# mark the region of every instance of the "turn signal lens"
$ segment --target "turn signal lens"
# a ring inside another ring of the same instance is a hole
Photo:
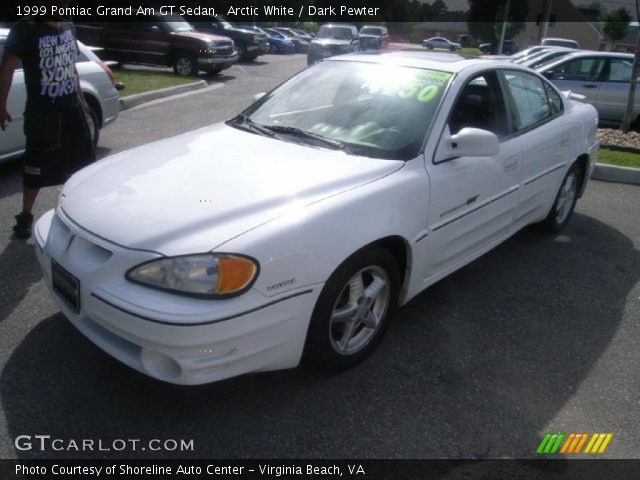
[[[257,272],[256,264],[252,261],[244,257],[230,256],[223,258],[219,258],[217,263],[218,275],[216,287],[218,294],[230,294],[241,290],[251,283]]]

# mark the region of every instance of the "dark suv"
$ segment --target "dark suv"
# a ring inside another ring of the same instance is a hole
[[[267,35],[248,29],[238,27],[224,18],[221,14],[216,17],[208,16],[196,16],[188,15],[184,17],[193,25],[196,30],[211,33],[223,35],[233,39],[238,50],[240,60],[245,61],[251,61],[255,59],[260,55],[268,53],[269,49],[269,43]]]
[[[79,39],[88,45],[100,47],[104,50],[104,58],[122,63],[135,63],[153,65],[172,66],[175,73],[185,76],[196,75],[201,70],[211,73],[217,73],[233,65],[239,58],[233,42],[229,37],[198,32],[180,16],[154,16],[143,22],[77,22],[76,27]]]
[[[307,58],[307,64],[310,65],[325,58],[346,53],[349,53],[360,50],[360,42],[357,29],[354,25],[338,24],[326,24],[321,26],[318,32],[309,47]]]

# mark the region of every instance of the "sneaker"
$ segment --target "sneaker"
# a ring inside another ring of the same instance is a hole
[[[33,220],[33,215],[28,213],[23,212],[15,216],[16,224],[13,228],[14,234],[17,238],[27,239],[31,236]]]

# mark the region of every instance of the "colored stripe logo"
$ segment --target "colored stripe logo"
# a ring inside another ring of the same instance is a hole
[[[537,454],[577,454],[581,453],[588,454],[600,454],[604,453],[613,436],[613,433],[596,433],[592,434],[586,433],[547,433],[543,438],[537,449]]]

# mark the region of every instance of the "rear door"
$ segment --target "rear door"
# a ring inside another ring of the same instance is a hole
[[[609,57],[607,60],[599,87],[599,94],[597,104],[597,109],[602,121],[607,122],[618,123],[622,121],[626,108],[630,85],[633,58]],[[640,108],[637,106],[640,92],[636,89],[636,104],[632,120],[634,120],[640,112]]]
[[[22,67],[20,66],[14,73],[13,79],[7,101],[7,109],[13,120],[7,124],[4,131],[0,131],[0,161],[5,157],[18,153],[25,148],[25,139],[23,131],[23,113],[25,108],[26,98],[26,92]],[[4,44],[7,39],[0,39],[0,58],[3,58],[4,52]]]
[[[571,142],[580,138],[580,132],[563,118],[564,106],[561,96],[546,82],[535,74],[516,70],[507,70],[503,72],[504,86],[512,118],[513,135],[520,140],[523,152],[518,175],[519,186],[517,211],[515,221],[515,229],[520,228],[545,216],[549,209],[564,171],[570,152]]]

